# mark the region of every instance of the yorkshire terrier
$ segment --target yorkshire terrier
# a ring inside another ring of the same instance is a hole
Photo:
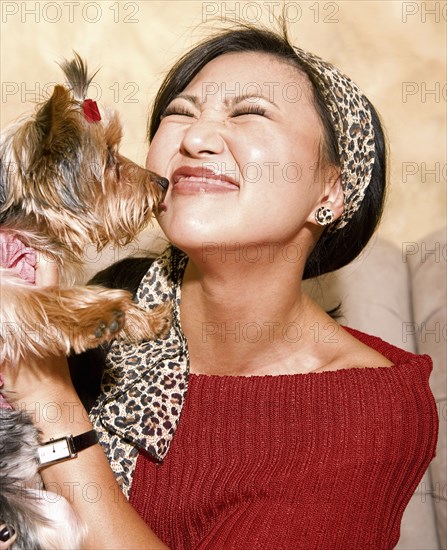
[[[69,86],[57,85],[49,99],[38,106],[34,116],[22,118],[2,131],[0,145],[0,238],[3,254],[0,272],[1,284],[0,362],[14,365],[33,354],[40,357],[82,352],[119,337],[132,341],[159,338],[168,331],[171,305],[166,303],[148,312],[137,307],[129,292],[92,286],[73,286],[76,269],[82,265],[84,248],[94,242],[99,251],[107,244],[123,245],[129,242],[147,225],[166,191],[168,180],[140,167],[118,152],[123,131],[117,114],[111,111],[100,113],[95,102],[86,97],[91,78],[83,61],[76,53],[74,59],[60,64]],[[38,434],[27,415],[0,405],[0,520],[14,528],[18,537],[12,548],[21,549],[79,548],[82,544],[82,529],[71,529],[59,521],[71,515],[70,526],[78,526],[77,520],[67,502],[58,502],[59,512],[51,508],[55,498],[45,498],[45,491],[30,488],[39,477],[37,457]],[[37,286],[23,280],[12,267],[11,258],[25,258],[25,264],[32,276],[40,259],[56,262],[62,282],[61,286]],[[33,261],[28,260],[30,251],[36,256]]]

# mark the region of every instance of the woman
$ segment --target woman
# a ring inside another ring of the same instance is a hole
[[[302,292],[300,280],[339,268],[355,258],[367,243],[380,219],[384,196],[386,164],[382,130],[373,107],[352,82],[328,64],[288,43],[287,38],[250,27],[219,34],[187,53],[170,72],[157,97],[150,126],[149,168],[170,179],[170,185],[159,213],[160,224],[173,246],[154,261],[125,262],[98,276],[96,281],[134,289],[138,303],[148,308],[161,301],[174,300],[172,333],[166,339],[134,346],[117,341],[110,346],[100,394],[87,417],[61,357],[23,370],[10,382],[31,409],[41,410],[44,403],[56,403],[60,412],[56,423],[36,414],[44,440],[96,430],[103,446],[90,445],[75,459],[47,467],[42,473],[45,483],[65,493],[89,528],[88,548],[299,548],[391,548],[397,543],[402,513],[435,452],[437,425],[435,405],[427,382],[432,365],[427,357],[414,356],[373,337],[342,328]]]

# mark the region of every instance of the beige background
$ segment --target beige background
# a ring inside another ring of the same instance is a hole
[[[306,2],[288,2],[286,14],[295,43],[331,61],[353,78],[370,98],[381,114],[389,136],[391,155],[391,184],[386,213],[380,233],[401,247],[403,243],[419,239],[444,225],[446,217],[446,2],[404,2],[391,0],[369,1]],[[45,1],[18,2],[1,0],[1,79],[2,83],[1,128],[25,110],[32,110],[34,101],[52,89],[50,84],[61,80],[61,73],[55,62],[77,50],[93,68],[101,68],[90,96],[120,111],[125,129],[122,152],[143,164],[146,152],[145,129],[148,109],[164,73],[182,52],[210,30],[214,24],[202,25],[209,16],[231,16],[268,22],[272,15],[280,15],[280,2],[261,2],[133,1]]]
[[[386,213],[379,233],[404,250],[411,243],[444,226],[446,218],[446,42],[447,10],[445,1],[402,1],[394,0],[321,2],[300,0],[289,4],[290,33],[296,44],[333,62],[356,81],[381,113],[389,137],[391,154],[390,190]],[[122,152],[143,164],[146,153],[145,131],[148,109],[165,72],[183,51],[204,35],[206,27],[201,24],[207,13],[226,17],[224,6],[235,15],[256,21],[262,7],[267,21],[272,10],[278,16],[281,2],[204,2],[176,0],[162,1],[92,1],[78,0],[46,1],[0,1],[1,18],[0,63],[2,91],[0,109],[0,128],[25,111],[33,109],[33,103],[51,90],[51,84],[60,81],[61,73],[54,61],[69,56],[74,49],[88,60],[92,68],[101,67],[90,96],[120,111],[125,130]],[[402,264],[396,266],[394,250],[390,256],[386,247],[372,256],[372,265],[387,266],[367,273],[372,281],[370,297],[362,301],[363,283],[357,293],[352,291],[351,281],[366,280],[354,268],[347,280],[349,288],[341,297],[351,296],[354,312],[359,301],[360,309],[357,318],[369,325],[376,323],[377,329],[370,332],[396,336],[394,343],[398,345],[402,330],[401,321],[411,319],[407,309],[408,275]],[[424,542],[434,536],[431,500],[423,492],[428,486],[423,480],[407,514],[401,548],[434,548]],[[428,307],[436,308],[438,298],[431,292],[439,279],[427,276],[424,267],[433,268],[427,261],[414,276],[413,290],[415,321],[441,319],[428,315]],[[114,251],[98,256],[93,249],[87,251],[89,263],[85,279],[107,263],[137,250],[129,246],[124,252]],[[441,403],[445,393],[442,375],[445,363],[441,358],[435,381],[441,381],[436,394]],[[375,292],[383,294],[381,285],[388,287],[389,302],[375,304]],[[159,249],[163,244],[146,233],[143,244]],[[445,451],[440,447],[436,468],[444,473]],[[436,359],[443,356],[435,349],[430,351]],[[412,259],[418,269],[419,256]],[[435,500],[440,515],[441,504]]]

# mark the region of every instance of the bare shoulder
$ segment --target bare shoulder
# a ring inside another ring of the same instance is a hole
[[[356,338],[340,326],[338,326],[337,335],[337,345],[332,355],[331,359],[328,363],[318,370],[323,371],[357,368],[374,368],[389,367],[393,366],[393,362],[377,351]]]

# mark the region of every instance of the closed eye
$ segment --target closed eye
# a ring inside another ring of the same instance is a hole
[[[259,105],[248,105],[250,106],[239,107],[235,109],[232,113],[232,117],[240,117],[240,116],[253,114],[261,116],[265,116],[266,114],[266,109],[262,107]]]
[[[168,106],[162,114],[160,118],[164,118],[168,116],[176,115],[192,117],[194,116],[193,113],[184,107],[178,106]]]

